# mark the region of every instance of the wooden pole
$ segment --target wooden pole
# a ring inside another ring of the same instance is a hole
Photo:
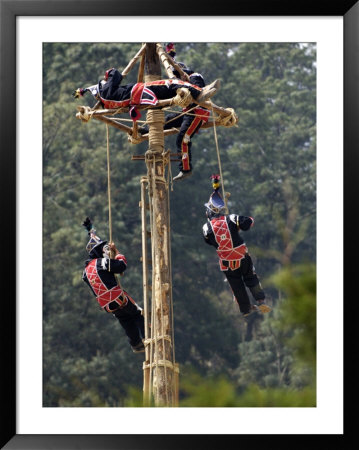
[[[144,75],[145,59],[145,52],[143,52],[141,56],[141,58],[140,65],[138,73],[137,82],[143,82]]]
[[[141,200],[140,204],[141,210],[142,236],[142,255],[143,277],[143,288],[144,318],[145,342],[148,342],[150,338],[149,319],[149,284],[148,261],[148,245],[147,214],[148,204],[146,200],[147,197],[148,181],[147,177],[141,177]],[[150,406],[151,398],[150,375],[150,368],[149,364],[144,363],[143,368],[144,372],[143,391],[143,402],[144,406]],[[150,358],[150,346],[146,345],[145,348],[145,359],[147,362]]]
[[[169,77],[170,78],[174,77],[173,71],[172,67],[179,72],[181,79],[185,81],[189,81],[189,75],[183,71],[183,70],[171,56],[165,52],[160,44],[157,44],[157,52],[164,66]]]
[[[166,71],[168,77],[170,78],[174,78],[173,69],[166,56],[165,52],[160,44],[157,44],[156,46],[156,50]]]
[[[128,74],[134,65],[143,53],[145,52],[146,44],[144,43],[141,48],[137,53],[131,60],[124,70],[122,71],[122,75],[125,76]]]
[[[152,380],[152,392],[155,406],[176,406],[175,366],[172,337],[172,286],[170,264],[170,248],[168,240],[169,232],[169,194],[165,177],[166,166],[170,161],[165,157],[163,128],[164,124],[164,114],[162,110],[150,109],[147,113],[147,121],[149,128],[149,145],[145,157],[147,170],[150,216],[152,217],[151,238],[152,261],[151,336],[149,345],[151,350],[146,353],[146,360],[144,364],[145,372],[148,366],[152,376],[144,375]],[[155,43],[147,43],[145,65],[145,82],[161,79],[161,68]]]
[[[220,107],[209,101],[197,102],[194,98],[192,103],[196,103],[201,106],[207,109],[211,109],[215,112],[221,117],[227,117],[232,114],[231,109]],[[93,118],[97,118],[99,116],[116,115],[114,114],[128,113],[129,109],[127,106],[122,108],[114,109],[101,109],[97,110],[89,108],[89,112]],[[172,99],[166,99],[164,100],[159,100],[156,107],[161,108],[170,106],[174,103]],[[79,119],[81,119],[81,115],[86,112],[86,107],[82,106],[78,106],[77,108],[79,112],[76,116]],[[149,106],[145,105],[138,105],[135,107],[139,110],[147,110]]]

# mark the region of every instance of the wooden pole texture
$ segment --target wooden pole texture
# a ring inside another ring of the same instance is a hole
[[[183,71],[183,70],[171,56],[165,52],[160,44],[157,44],[157,52],[162,62],[169,77],[170,78],[174,77],[172,67],[176,70],[177,70],[180,75],[181,79],[185,81],[189,81],[189,75]]]
[[[149,326],[150,320],[149,313],[150,309],[149,304],[149,288],[150,290],[149,281],[148,258],[148,237],[151,237],[151,233],[148,229],[148,225],[147,214],[149,209],[149,205],[147,200],[148,182],[148,177],[141,177],[141,200],[140,204],[141,212],[142,234],[142,255],[143,277],[143,298],[144,310],[143,308],[144,316],[145,342],[150,342],[150,330]],[[144,372],[143,385],[143,402],[144,406],[150,406],[151,402],[150,369],[151,369],[150,364],[145,362],[143,368]],[[145,361],[150,361],[150,352],[151,346],[146,344],[145,349]]]
[[[147,113],[147,121],[149,129],[149,145],[145,157],[147,168],[148,191],[151,222],[152,285],[150,338],[145,341],[150,350],[146,350],[146,360],[144,364],[144,389],[151,379],[151,387],[155,406],[176,406],[178,389],[176,382],[175,370],[179,368],[175,366],[173,344],[172,295],[172,287],[170,261],[169,228],[169,194],[165,176],[166,165],[170,163],[169,159],[164,150],[164,111],[156,109],[150,109]],[[147,43],[146,48],[145,71],[145,82],[161,79],[161,67],[155,43]],[[144,391],[144,401],[148,401],[149,395]],[[149,368],[150,374],[146,373]]]
[[[145,52],[146,44],[143,44],[141,48],[137,53],[131,60],[124,70],[122,71],[122,75],[125,76],[128,74],[134,65],[144,52]]]

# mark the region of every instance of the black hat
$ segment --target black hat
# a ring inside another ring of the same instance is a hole
[[[102,257],[103,252],[103,248],[107,243],[107,241],[103,241],[97,236],[93,233],[90,234],[90,239],[86,247],[87,252],[88,251],[89,255],[92,259],[94,258],[98,258]]]
[[[208,202],[206,204],[205,202],[205,207],[213,214],[218,215],[222,215],[226,213],[226,207],[221,195],[218,191],[219,190],[215,190],[211,195]]]
[[[192,69],[191,69],[182,62],[177,62],[177,63],[183,71],[189,75],[193,74],[194,73]],[[172,68],[173,70],[174,75],[179,78],[180,76],[179,72],[174,68]]]

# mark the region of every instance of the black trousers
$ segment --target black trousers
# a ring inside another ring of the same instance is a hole
[[[140,343],[145,336],[144,329],[144,318],[141,313],[141,311],[136,304],[133,303],[129,300],[126,306],[118,309],[113,312],[114,316],[118,319],[126,334],[128,338],[129,342],[131,346],[135,346]]]
[[[163,129],[179,128],[179,132],[176,138],[176,144],[177,152],[178,156],[181,160],[179,164],[179,170],[185,172],[192,171],[192,154],[191,156],[192,137],[198,130],[202,126],[202,121],[193,114],[189,115],[190,114],[181,115],[174,113],[166,116],[166,123]]]
[[[187,88],[190,92],[193,98],[196,99],[199,95],[201,93],[202,89],[196,89],[195,87],[189,86],[185,86],[181,84],[172,83],[168,86],[164,85],[150,85],[146,87],[151,90],[156,96],[159,100],[172,98],[176,96],[177,94],[177,89],[182,88]]]
[[[255,301],[264,299],[265,295],[263,289],[262,289],[257,275],[255,272],[252,260],[249,254],[245,254],[247,255],[241,260],[241,264],[239,268],[233,271],[231,270],[223,271],[230,285],[237,302],[242,313],[246,313],[249,312],[251,303],[247,293],[246,287],[249,289]]]

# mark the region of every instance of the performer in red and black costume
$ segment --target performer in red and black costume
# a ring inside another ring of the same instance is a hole
[[[123,78],[122,74],[114,67],[106,71],[104,79],[99,81],[97,85],[90,86],[86,88],[80,88],[73,92],[73,96],[77,98],[84,95],[86,92],[90,92],[96,99],[100,100],[105,109],[111,109],[141,105],[151,105],[156,106],[158,100],[169,99],[175,97],[179,88],[187,88],[194,99],[201,99],[201,101],[206,99],[206,93],[202,92],[201,88],[188,82],[177,79],[158,80],[144,83],[141,82],[132,84],[121,85]]]
[[[121,274],[126,270],[127,264],[125,256],[120,254],[113,242],[108,244],[107,241],[103,241],[97,236],[90,219],[87,217],[83,223],[83,225],[86,229],[90,238],[86,248],[89,254],[89,258],[85,263],[85,267],[82,278],[88,285],[95,296],[101,308],[115,316],[123,328],[127,336],[134,353],[145,352],[143,341],[144,335],[144,319],[140,308],[126,291],[122,289],[116,278],[115,274]]]
[[[191,152],[192,142],[192,138],[199,130],[202,125],[208,122],[210,111],[202,107],[195,104],[191,104],[183,109],[181,113],[174,113],[166,116],[164,129],[179,128],[176,140],[177,154],[180,159],[178,175],[173,178],[173,181],[178,181],[192,175],[192,157]],[[189,83],[203,89],[206,85],[202,74],[195,72],[190,68],[186,66],[183,62],[176,62],[189,77]],[[168,43],[166,46],[166,51],[174,61],[176,54],[174,43]],[[180,79],[181,75],[174,67],[173,72],[175,79]],[[148,126],[144,126],[139,129],[142,134],[148,133]],[[182,114],[188,110],[189,114]]]
[[[246,245],[240,234],[240,231],[247,231],[254,225],[254,219],[249,216],[242,216],[234,214],[227,214],[226,208],[223,200],[219,192],[220,184],[220,179],[219,175],[212,176],[214,190],[205,206],[206,208],[207,222],[203,227],[203,235],[206,243],[215,247],[219,258],[220,269],[225,275],[231,287],[234,296],[239,306],[240,312],[246,317],[252,312],[259,310],[264,313],[268,312],[272,309],[266,305],[265,294],[262,288],[254,267]],[[246,286],[248,288],[257,304],[252,306],[246,290]]]
[[[179,132],[176,139],[177,152],[181,160],[179,164],[179,174],[172,179],[175,181],[182,180],[192,174],[192,157],[191,152],[192,138],[198,131],[202,125],[208,122],[210,111],[195,104],[192,104],[182,110],[182,112],[189,111],[189,114],[175,113],[166,116],[166,123],[163,129],[179,128]],[[202,89],[206,85],[202,74],[195,72],[190,68],[186,66],[183,62],[176,62],[186,74],[189,75],[189,82],[192,84],[197,86]],[[166,52],[175,60],[176,52],[173,42],[166,45]],[[175,77],[180,78],[180,74],[177,70],[173,70]]]

